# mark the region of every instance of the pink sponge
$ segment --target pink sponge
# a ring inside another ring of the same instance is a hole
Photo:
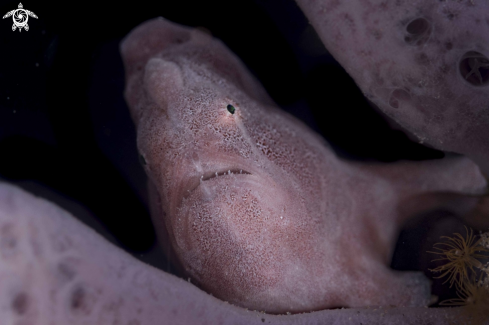
[[[386,114],[422,142],[442,150],[465,154],[478,163],[485,173],[489,173],[489,2],[477,0],[439,1],[416,0],[412,1],[356,0],[296,0],[318,33],[325,46],[353,78],[366,96]]]

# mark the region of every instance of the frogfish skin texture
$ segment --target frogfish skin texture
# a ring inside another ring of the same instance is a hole
[[[149,177],[152,217],[162,240],[171,243],[173,255],[192,282],[221,299],[243,307],[275,313],[310,311],[333,307],[388,306],[426,306],[430,297],[429,281],[421,274],[413,272],[395,272],[388,267],[398,231],[404,221],[430,209],[443,208],[463,213],[473,208],[476,202],[462,194],[481,194],[487,185],[475,164],[465,158],[423,162],[401,162],[394,164],[355,164],[339,160],[322,139],[300,122],[277,108],[261,86],[238,59],[221,42],[198,30],[181,26],[159,18],[144,23],[133,30],[120,45],[126,72],[126,100],[137,128],[139,152]]]
[[[398,0],[394,1],[376,0],[296,0],[330,52],[353,78],[366,96],[385,113],[421,141],[442,150],[465,154],[478,163],[485,173],[489,175],[489,2],[484,0],[447,0],[443,1],[425,0]]]
[[[145,264],[113,245],[58,206],[30,194],[15,186],[0,182],[0,306],[1,325],[67,325],[105,325],[109,324],[150,325],[160,324],[187,325],[201,324],[206,325],[222,324],[253,325],[265,324],[278,325],[298,325],[347,324],[356,323],[385,325],[394,324],[415,324],[446,325],[446,320],[463,319],[463,315],[457,309],[395,308],[369,309],[327,310],[304,314],[286,316],[265,314],[240,308],[224,302],[202,291],[186,281]]]

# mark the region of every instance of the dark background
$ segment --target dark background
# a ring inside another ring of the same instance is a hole
[[[12,17],[0,20],[0,177],[57,203],[110,240],[142,260],[171,272],[155,243],[155,236],[146,205],[145,176],[139,164],[135,141],[135,131],[122,95],[124,84],[124,73],[118,47],[120,40],[133,28],[145,20],[160,16],[184,25],[204,27],[230,47],[260,80],[279,106],[295,115],[328,140],[339,155],[347,159],[390,162],[402,159],[418,160],[443,157],[443,153],[432,150],[410,141],[402,132],[393,130],[381,115],[367,101],[351,79],[327,52],[293,0],[231,0],[141,1],[128,5],[113,1],[64,2],[60,1],[22,1],[24,8],[34,12],[39,18],[29,17],[29,31],[12,31]],[[414,243],[424,234],[418,231],[413,235],[405,234],[398,247],[396,267],[402,269],[417,269],[416,244],[401,245],[414,235]],[[19,1],[0,1],[0,15],[16,8]]]

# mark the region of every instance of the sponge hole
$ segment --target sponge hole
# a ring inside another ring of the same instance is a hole
[[[474,86],[487,86],[489,83],[489,59],[483,54],[479,52],[473,51],[469,51],[463,55],[460,61],[459,66],[459,71],[464,80],[470,84]]]
[[[418,46],[422,45],[427,42],[430,36],[432,28],[431,23],[427,19],[423,18],[417,18],[408,23],[406,27],[405,42],[409,44],[409,45]]]

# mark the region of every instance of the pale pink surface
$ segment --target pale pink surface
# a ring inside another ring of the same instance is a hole
[[[348,163],[338,159],[323,140],[294,118],[276,108],[263,89],[238,59],[217,40],[200,31],[177,25],[160,18],[146,22],[134,29],[120,45],[126,71],[126,98],[138,131],[138,148],[146,163],[152,207],[152,216],[161,238],[172,243],[174,255],[192,281],[221,299],[246,307],[275,313],[308,311],[341,306],[424,306],[430,301],[429,281],[421,273],[393,272],[388,266],[399,228],[405,220],[428,210],[442,207],[464,213],[474,207],[478,200],[456,194],[482,194],[487,184],[476,166],[465,158],[415,163],[402,162],[390,165],[365,165]],[[231,115],[226,107],[231,103],[237,111]]]
[[[483,75],[489,72],[489,2],[478,0],[449,0],[445,1],[407,0],[386,1],[382,0],[296,0],[318,33],[325,46],[354,79],[367,98],[377,105],[382,111],[422,141],[442,150],[462,153],[470,157],[480,165],[485,173],[489,174],[489,81],[481,86],[476,71],[460,70],[460,64],[468,53],[476,51],[486,57],[478,62],[486,66],[479,71]]]
[[[329,310],[307,314],[275,316],[247,310],[228,304],[207,294],[188,282],[144,264],[111,244],[63,210],[49,202],[38,198],[12,185],[0,182],[0,324],[5,325],[81,325],[85,324],[94,325],[121,324],[126,325],[157,325],[280,324],[349,324],[353,322],[367,324],[447,324],[447,319],[455,323],[460,311],[445,309],[434,310],[423,308],[400,308]]]

